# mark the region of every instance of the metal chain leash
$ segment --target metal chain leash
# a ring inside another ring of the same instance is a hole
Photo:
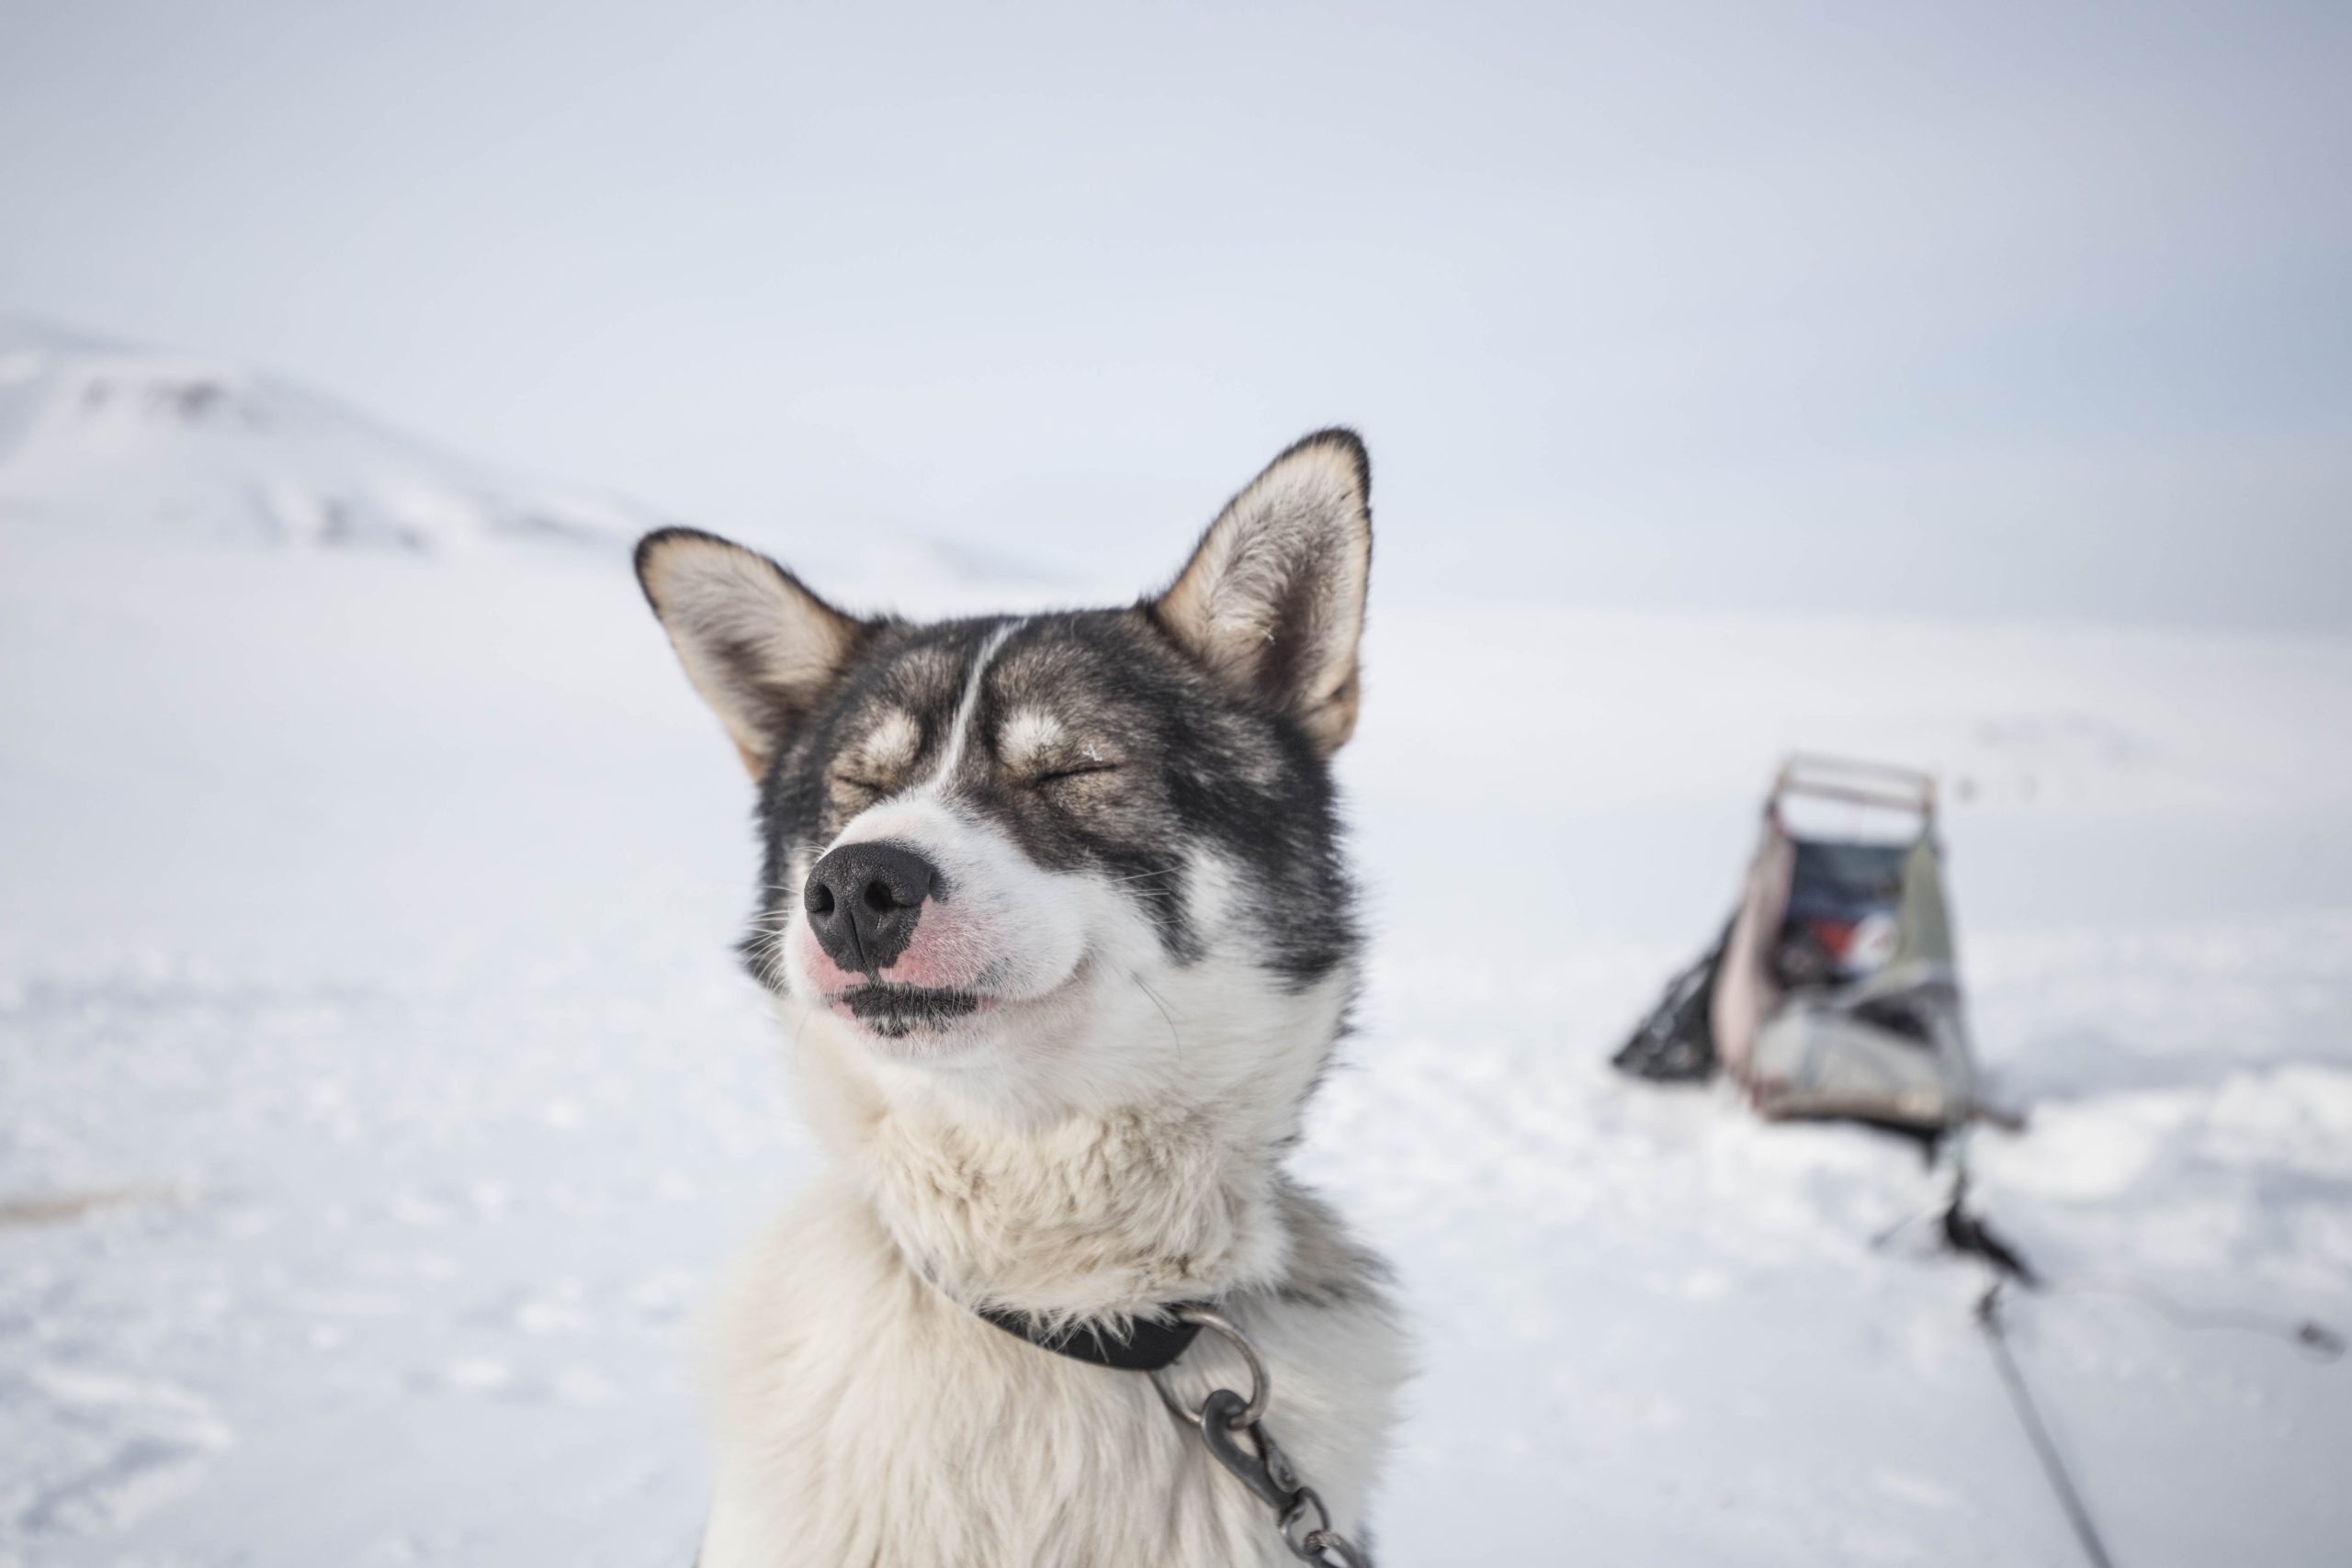
[[[1244,1359],[1251,1378],[1249,1396],[1223,1387],[1211,1391],[1197,1408],[1189,1408],[1169,1385],[1164,1369],[1149,1374],[1165,1405],[1180,1423],[1196,1431],[1208,1453],[1272,1510],[1283,1544],[1297,1560],[1329,1568],[1370,1568],[1369,1559],[1333,1526],[1325,1505],[1314,1489],[1305,1483],[1262,1422],[1271,1399],[1271,1379],[1254,1345],[1231,1321],[1202,1306],[1178,1309],[1178,1318],[1214,1331],[1234,1345]]]

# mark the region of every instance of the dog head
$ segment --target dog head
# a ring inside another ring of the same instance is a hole
[[[792,1028],[891,1085],[995,1098],[1027,1110],[1105,1109],[1188,1088],[1195,1100],[1270,1077],[1303,1092],[1329,1050],[1352,982],[1358,940],[1327,761],[1354,728],[1358,649],[1370,555],[1367,459],[1354,434],[1333,430],[1293,446],[1226,506],[1167,591],[1127,608],[918,624],[840,612],[764,556],[704,533],[665,529],[640,542],[637,572],[692,682],[716,713],[759,785],[766,892],[744,952],[754,973],[777,994]]]

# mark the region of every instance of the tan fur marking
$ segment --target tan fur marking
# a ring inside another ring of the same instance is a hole
[[[1023,708],[1014,711],[1003,723],[999,739],[1000,758],[1004,766],[1017,774],[1028,773],[1047,760],[1064,737],[1063,726],[1056,716],[1040,709]]]
[[[879,768],[893,770],[903,769],[913,762],[921,743],[921,729],[916,720],[904,711],[894,709],[885,714],[860,745],[864,760]]]

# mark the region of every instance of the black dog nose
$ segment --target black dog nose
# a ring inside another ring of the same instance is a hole
[[[863,842],[841,846],[822,857],[811,871],[804,888],[804,905],[813,931],[825,953],[842,969],[874,973],[888,967],[901,955],[912,939],[923,899],[936,893],[940,874],[933,863],[916,852],[886,842]]]

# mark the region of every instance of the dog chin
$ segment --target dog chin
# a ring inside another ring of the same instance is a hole
[[[943,988],[866,984],[832,994],[825,998],[826,1011],[848,1025],[879,1054],[896,1058],[917,1059],[956,1053],[991,1032],[999,999],[974,992]]]
[[[1085,964],[1079,971],[1035,998],[1004,997],[974,991],[876,984],[855,987],[826,996],[822,1010],[849,1029],[875,1055],[903,1063],[947,1065],[986,1055],[980,1048],[1009,1036],[1052,1026],[1053,1017],[1067,1007],[1083,977]]]

